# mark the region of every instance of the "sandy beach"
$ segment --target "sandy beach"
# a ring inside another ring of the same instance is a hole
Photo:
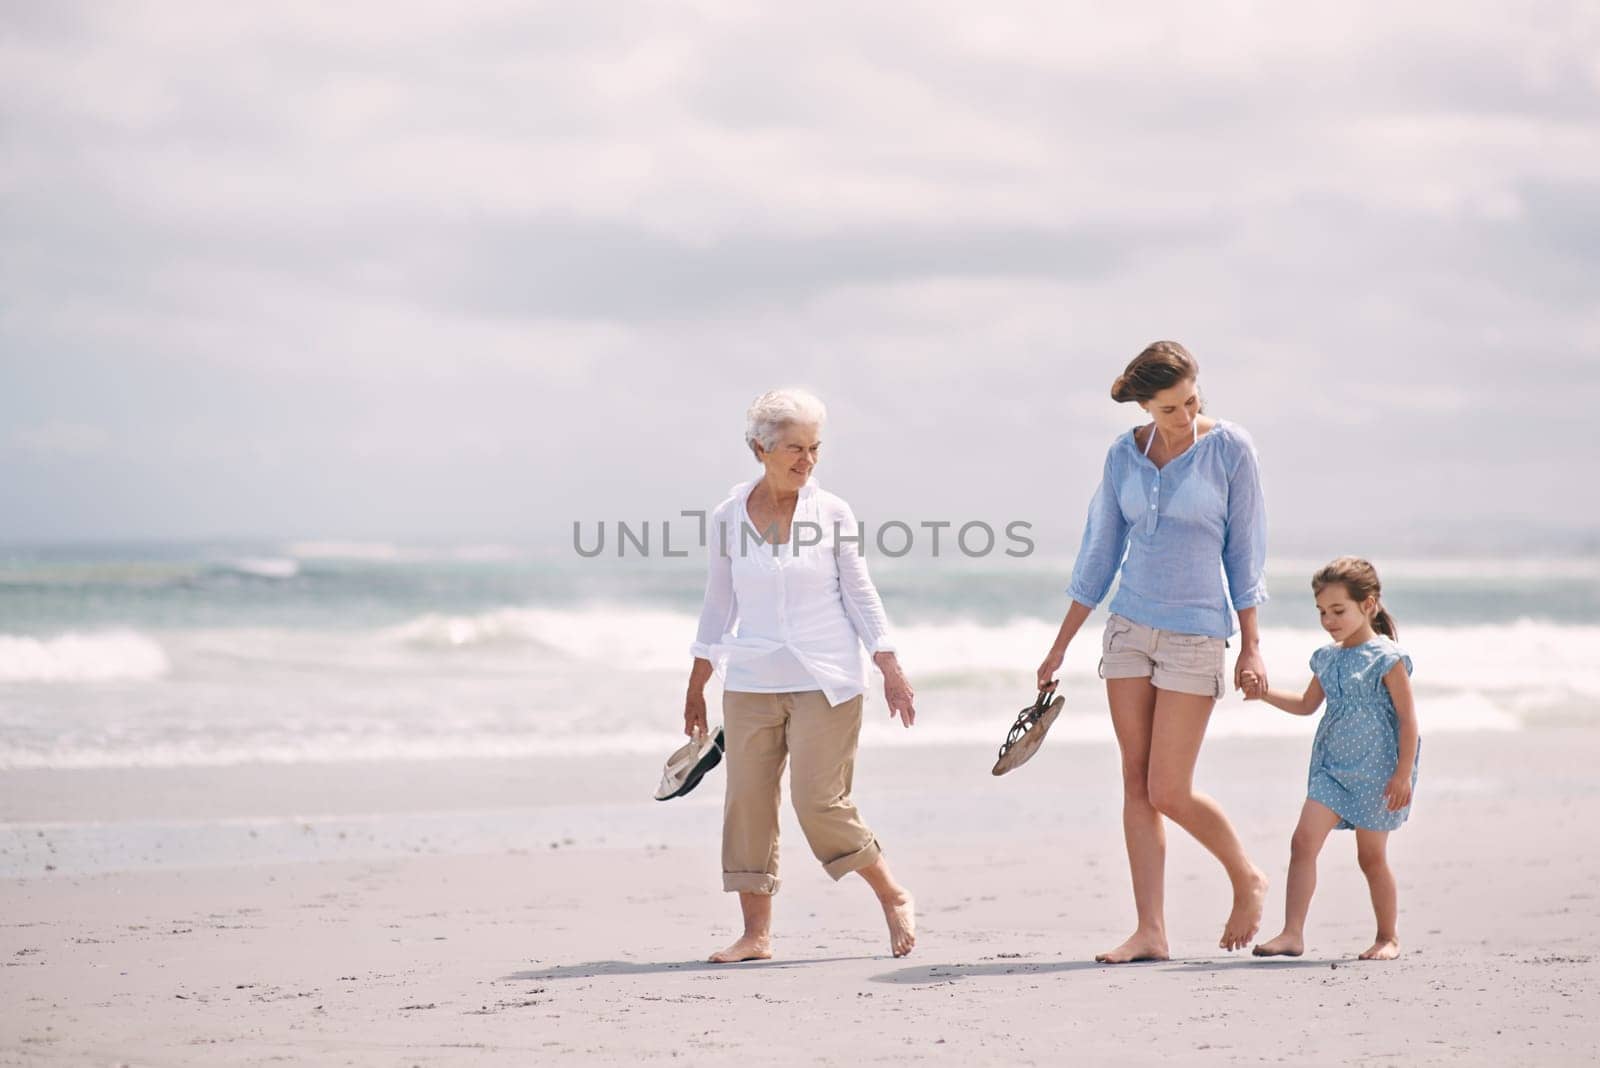
[[[160,770],[11,771],[0,773],[1,958],[0,1064],[504,1064],[649,1061],[830,1063],[943,1060],[971,1063],[1396,1063],[1588,1064],[1600,1039],[1600,942],[1592,829],[1600,813],[1600,730],[1548,728],[1505,734],[1442,734],[1428,740],[1416,814],[1395,840],[1405,958],[1387,966],[1351,960],[1371,936],[1371,916],[1349,838],[1335,838],[1325,855],[1305,959],[1264,962],[1214,949],[1228,897],[1220,871],[1185,835],[1170,835],[1167,906],[1174,961],[1110,968],[1089,959],[1125,934],[1132,916],[1119,834],[1115,750],[1101,743],[1048,745],[1029,767],[998,781],[987,776],[988,751],[958,746],[865,748],[856,794],[921,907],[920,944],[908,960],[889,957],[876,905],[858,880],[834,885],[816,867],[786,812],[784,888],[778,900],[777,961],[726,968],[699,962],[734,933],[735,903],[716,889],[720,777],[680,803],[648,801],[656,763],[644,757]],[[1267,924],[1279,918],[1287,842],[1303,787],[1303,740],[1224,738],[1207,745],[1199,780],[1223,802],[1275,884]]]

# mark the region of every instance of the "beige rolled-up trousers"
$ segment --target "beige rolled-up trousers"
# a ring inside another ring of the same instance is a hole
[[[732,892],[774,894],[778,888],[780,782],[785,763],[792,760],[791,787],[793,804],[810,849],[835,881],[876,861],[882,852],[872,832],[864,825],[850,796],[864,700],[861,694],[832,707],[820,690],[780,693],[725,692],[723,699],[726,781],[722,852],[724,890]]]

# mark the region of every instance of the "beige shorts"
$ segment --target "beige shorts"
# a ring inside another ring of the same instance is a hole
[[[1220,699],[1227,693],[1225,663],[1227,642],[1223,638],[1159,630],[1114,614],[1109,619],[1104,633],[1099,671],[1103,679],[1150,678],[1157,689]]]

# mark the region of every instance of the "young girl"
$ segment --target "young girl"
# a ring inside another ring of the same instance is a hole
[[[1420,741],[1409,678],[1413,662],[1396,643],[1397,627],[1381,603],[1379,578],[1370,562],[1342,556],[1321,569],[1311,580],[1322,625],[1335,642],[1316,651],[1309,662],[1315,676],[1302,696],[1262,687],[1258,676],[1247,672],[1242,679],[1247,699],[1260,699],[1295,715],[1312,715],[1327,697],[1329,707],[1314,737],[1307,796],[1292,842],[1284,929],[1277,937],[1254,947],[1255,956],[1298,956],[1304,951],[1304,924],[1315,887],[1317,858],[1330,830],[1355,829],[1359,864],[1368,881],[1378,926],[1375,944],[1359,955],[1362,960],[1392,960],[1399,956],[1396,884],[1386,858],[1387,835],[1406,821],[1416,779]]]

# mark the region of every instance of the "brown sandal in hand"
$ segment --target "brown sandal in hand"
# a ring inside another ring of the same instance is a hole
[[[1025,764],[1037,751],[1064,704],[1064,697],[1053,695],[1058,683],[1054,681],[1041,690],[1034,704],[1021,710],[1000,749],[992,774],[998,776]]]

